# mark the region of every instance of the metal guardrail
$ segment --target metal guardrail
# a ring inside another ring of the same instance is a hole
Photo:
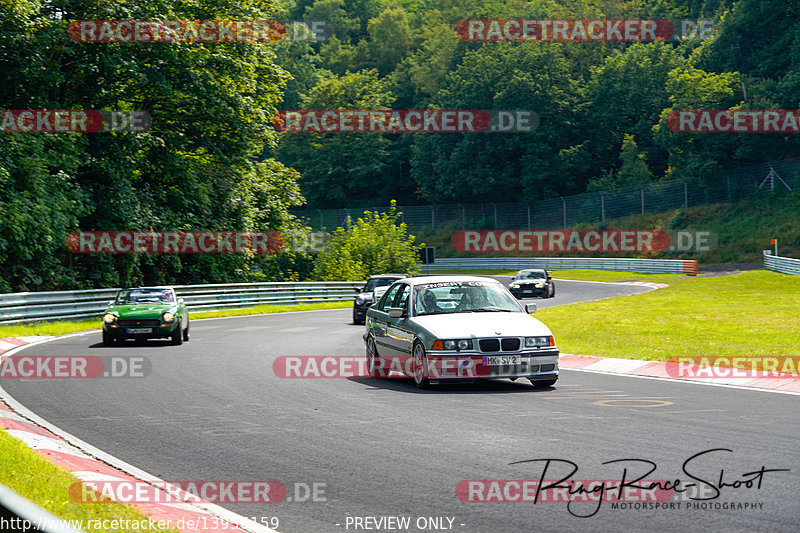
[[[800,275],[800,259],[789,258],[772,255],[769,250],[765,250],[763,255],[764,263],[764,267],[767,269],[787,274]]]
[[[184,299],[191,311],[254,307],[261,304],[310,303],[326,301],[336,302],[351,300],[354,296],[354,289],[361,287],[363,282],[281,282],[174,286],[177,296]],[[554,270],[586,269],[627,271],[646,273],[675,273],[697,275],[697,261],[684,260],[608,258],[551,258],[505,257],[501,258],[442,258],[430,265],[424,265],[423,270],[430,271],[476,269],[503,269],[544,268]],[[110,300],[114,298],[118,288],[88,290],[14,293],[0,294],[0,324],[98,317],[107,307]]]
[[[184,299],[190,310],[199,311],[251,307],[262,304],[310,303],[328,301],[334,302],[351,300],[355,295],[354,289],[361,287],[364,282],[271,282],[267,283],[256,283],[174,286],[177,296]],[[109,301],[114,298],[119,288],[69,291],[35,292],[0,294],[0,324],[98,317],[107,307]]]
[[[1,484],[0,485],[0,531],[11,533],[86,533],[82,530],[78,529],[28,500]]]
[[[424,265],[423,269],[432,271],[476,269],[499,269],[518,270],[528,268],[542,268],[550,270],[568,270],[581,269],[626,271],[644,273],[675,273],[693,275],[697,275],[697,260],[647,259],[609,258],[558,258],[516,257],[482,258],[438,258],[433,265]]]

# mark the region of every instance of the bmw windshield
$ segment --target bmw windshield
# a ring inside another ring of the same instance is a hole
[[[500,284],[492,281],[466,281],[462,282],[442,282],[419,285],[415,286],[414,301],[415,316],[456,313],[489,312],[522,312],[521,308],[514,297]]]
[[[518,275],[517,279],[546,279],[546,275],[544,271],[540,270],[531,270],[527,271],[523,271]]]
[[[373,278],[368,280],[366,284],[362,290],[362,292],[372,292],[375,288],[380,287],[389,286],[397,280],[397,278]]]

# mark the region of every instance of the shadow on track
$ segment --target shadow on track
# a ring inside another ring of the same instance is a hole
[[[556,386],[536,390],[527,379],[520,379],[514,382],[507,380],[484,380],[468,382],[446,383],[433,385],[428,389],[420,389],[415,386],[411,378],[393,378],[351,377],[347,380],[376,388],[403,393],[420,394],[499,394],[519,393],[532,394],[546,393],[555,390]]]

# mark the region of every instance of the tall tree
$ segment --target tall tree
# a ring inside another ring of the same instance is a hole
[[[176,5],[158,0],[126,4],[111,4],[97,0],[30,0],[0,14],[0,101],[5,109],[94,109],[145,110],[153,116],[153,126],[145,133],[66,134],[80,150],[66,144],[62,158],[48,158],[40,171],[52,175],[53,183],[67,180],[60,194],[74,189],[82,192],[83,206],[64,201],[65,215],[48,236],[54,242],[66,243],[66,229],[73,229],[76,213],[80,229],[245,229],[279,229],[290,220],[287,207],[302,203],[293,171],[274,161],[259,160],[265,146],[275,141],[271,121],[288,75],[274,64],[274,52],[262,43],[154,43],[82,44],[71,41],[66,31],[69,20],[126,19],[265,19],[274,12],[275,2],[256,0]],[[156,282],[236,281],[268,266],[266,258],[220,256],[213,258],[129,255],[93,258],[82,256],[65,258],[74,276],[88,286]],[[14,290],[55,288],[56,277],[41,276],[41,283],[17,275],[7,282]],[[40,135],[45,147],[58,146],[47,138],[57,134],[5,133],[6,139],[16,138],[17,147],[30,142],[26,136]],[[18,158],[8,163],[5,174],[13,177],[20,167]],[[16,197],[25,193],[7,185],[5,196]]]

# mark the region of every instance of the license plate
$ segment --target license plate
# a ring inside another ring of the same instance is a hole
[[[520,363],[518,355],[510,355],[506,356],[483,356],[483,366],[488,366],[519,365]]]
[[[127,330],[126,328],[126,333],[131,334],[139,334],[152,333],[153,329],[154,328],[128,328]]]

